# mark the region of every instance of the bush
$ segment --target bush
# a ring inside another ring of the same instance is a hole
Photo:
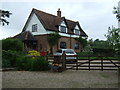
[[[42,71],[49,70],[49,62],[44,59],[46,58],[42,57],[37,57],[33,60],[31,70],[34,71]]]
[[[8,51],[2,50],[2,67],[5,68],[14,67],[17,59],[18,58],[23,54],[20,52],[9,50]]]
[[[2,60],[2,68],[7,68],[11,67],[11,64],[9,60],[4,58]]]
[[[3,39],[2,42],[2,49],[7,51],[8,50],[18,51],[22,51],[23,49],[23,44],[21,40],[20,39],[8,38],[7,39]]]
[[[35,71],[42,71],[49,70],[49,65],[48,61],[46,61],[44,57],[29,57],[26,56],[19,58],[16,63],[16,66],[18,70],[22,70]]]
[[[32,61],[33,61],[31,57],[21,56],[23,57],[19,57],[16,62],[16,66],[17,70],[30,70],[31,68]]]
[[[76,54],[79,56],[92,56],[93,54],[93,52],[80,52]]]
[[[28,51],[28,54],[26,55],[31,56],[40,56],[40,53],[38,51],[32,50],[33,51]]]

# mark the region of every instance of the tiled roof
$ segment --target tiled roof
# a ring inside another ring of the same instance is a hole
[[[25,31],[13,37],[16,38],[21,39],[23,41],[27,40],[28,41],[37,41],[32,34],[28,31]]]
[[[77,23],[81,31],[81,36],[87,36],[87,35],[82,29],[79,24],[79,22],[77,22],[70,20],[64,18],[66,17],[61,17],[50,14],[36,9],[33,9],[32,12],[34,12],[43,25],[46,30],[53,31],[59,31],[58,25],[59,26],[63,20],[66,22],[68,29],[68,33],[74,34],[74,31],[73,31],[75,27],[75,26]],[[24,29],[23,30],[24,32]]]

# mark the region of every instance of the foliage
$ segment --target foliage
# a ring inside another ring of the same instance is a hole
[[[46,61],[44,57],[37,57],[36,59],[35,57],[35,61],[34,59],[31,67],[32,72],[33,71],[42,71],[49,70],[49,65],[48,61]]]
[[[81,52],[79,53],[76,54],[80,57],[83,56],[92,56],[93,54],[93,52]]]
[[[17,59],[16,64],[16,68],[19,70],[30,70],[31,69],[32,59],[31,57],[21,56],[21,57]]]
[[[77,41],[83,44],[83,49],[87,44],[87,39],[85,39],[80,36],[79,38],[76,38]]]
[[[58,44],[58,40],[62,37],[57,33],[58,32],[49,34],[48,39],[47,37],[50,48],[50,53],[53,53],[53,46],[57,45]]]
[[[19,58],[21,55],[22,57],[22,52],[20,52],[9,50],[8,51],[2,50],[2,66],[3,68],[14,67],[15,65],[15,63],[18,57]]]
[[[22,70],[33,71],[40,71],[49,70],[49,64],[47,61],[46,62],[44,57],[36,57],[34,58],[26,56],[22,56],[24,57],[19,58],[16,63],[16,66],[18,70]]]
[[[109,26],[108,31],[109,32],[105,35],[110,45],[112,45],[113,49],[115,50],[118,55],[120,55],[120,28],[110,28]]]
[[[108,41],[107,41],[96,39],[94,42],[93,48],[98,48],[107,49],[111,49],[112,47],[109,43]]]
[[[103,50],[110,49],[112,49],[112,46],[108,44],[110,43],[107,41],[97,39],[93,41],[91,38],[89,41],[88,39],[87,45],[84,49],[83,52],[90,53],[94,52],[93,51],[93,49],[96,49],[99,50],[97,49],[102,50],[104,51],[100,51],[103,52],[105,51]]]
[[[105,35],[110,44],[114,46],[115,45],[119,43],[120,41],[120,28],[115,29],[117,28],[110,28],[109,26],[108,31],[109,32]]]
[[[119,22],[120,20],[120,8],[119,7],[115,7],[112,9],[114,9],[113,13],[116,14],[116,18],[117,18]]]
[[[20,39],[8,38],[7,39],[3,39],[2,42],[2,49],[7,51],[8,50],[18,51],[22,51],[23,49],[23,44],[21,40]]]
[[[9,23],[5,18],[5,17],[9,18],[12,13],[11,13],[8,11],[0,10],[0,23],[1,21],[3,26],[4,26],[6,22],[7,26]]]
[[[28,51],[28,54],[26,55],[31,56],[40,56],[40,53],[38,51],[32,50],[33,51]]]

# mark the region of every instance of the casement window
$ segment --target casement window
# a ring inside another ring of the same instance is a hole
[[[77,41],[75,44],[75,49],[79,49],[79,43]]]
[[[66,42],[60,42],[60,48],[62,49],[66,49]]]
[[[59,31],[62,33],[67,33],[67,27],[65,23],[65,21],[62,21],[59,27]]]
[[[79,29],[75,29],[74,32],[75,33],[73,34],[80,35],[80,30]]]
[[[60,32],[65,33],[66,33],[66,27],[64,26],[60,26]]]
[[[37,28],[38,30],[37,24],[33,24],[35,25],[32,25],[32,32],[37,32]]]

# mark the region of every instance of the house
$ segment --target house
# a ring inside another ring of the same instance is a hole
[[[74,21],[66,19],[66,18],[61,16],[61,12],[58,8],[57,15],[53,15],[39,10],[33,8],[30,15],[27,20],[21,33],[15,36],[17,38],[19,38],[23,40],[25,48],[28,50],[34,49],[40,51],[50,51],[50,47],[47,38],[50,33],[58,32],[61,36],[61,38],[59,40],[57,45],[53,47],[53,49],[54,53],[57,49],[64,48],[74,49],[76,52],[80,52],[81,48],[83,47],[82,44],[83,43],[77,42],[75,38],[78,38],[80,36],[85,38],[88,37],[87,35],[82,29],[78,21]]]

